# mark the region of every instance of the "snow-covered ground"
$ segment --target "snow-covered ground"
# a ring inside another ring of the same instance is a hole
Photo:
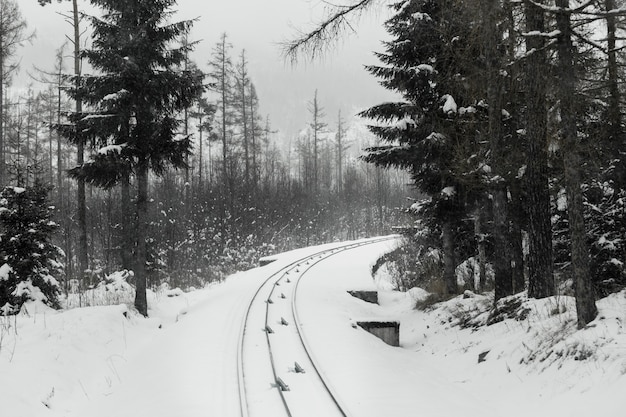
[[[302,278],[298,292],[299,318],[316,361],[322,364],[324,374],[351,416],[552,416],[624,416],[626,408],[626,291],[599,301],[600,317],[584,330],[576,331],[574,301],[566,297],[529,301],[519,297],[508,299],[499,317],[490,317],[490,297],[470,294],[418,311],[413,306],[425,298],[422,290],[400,293],[387,290],[383,279],[374,283],[368,269],[379,254],[389,249],[390,243],[380,243],[354,249],[320,263]],[[319,246],[279,255],[274,263],[229,277],[225,282],[187,293],[171,290],[150,294],[150,319],[141,318],[124,304],[53,311],[34,304],[28,307],[28,313],[12,317],[0,317],[0,416],[24,417],[39,416],[97,417],[102,416],[239,416],[235,350],[247,302],[268,275],[299,257],[319,251]],[[352,324],[361,320],[397,320],[401,322],[401,347],[392,347]],[[345,290],[379,289],[380,307],[351,297]],[[306,393],[288,392],[306,402]]]

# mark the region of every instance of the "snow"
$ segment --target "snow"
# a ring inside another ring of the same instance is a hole
[[[119,92],[109,94],[103,97],[102,99],[103,103],[105,101],[114,101],[118,100],[123,96],[129,93],[128,90],[122,89],[118,91]]]
[[[475,107],[471,106],[467,107],[460,107],[459,110],[459,114],[463,116],[463,115],[470,114],[474,114],[478,111],[477,110]]]
[[[432,65],[426,64],[420,64],[415,67],[414,66],[414,71],[418,73],[422,72],[430,74],[434,73],[435,71]]]
[[[444,113],[449,114],[456,114],[457,112],[457,105],[454,99],[451,95],[447,94],[441,97],[443,98],[441,99],[445,101],[442,109]]]
[[[6,281],[9,279],[9,275],[13,270],[10,265],[9,265],[5,263],[1,266],[0,267],[0,281]]]
[[[493,296],[468,293],[416,311],[415,304],[427,305],[431,294],[417,287],[405,293],[392,291],[383,272],[372,279],[368,270],[378,256],[392,248],[392,241],[362,247],[329,257],[301,278],[298,291],[299,319],[314,357],[350,415],[363,417],[400,416],[538,416],[569,417],[593,415],[619,417],[626,406],[626,355],[626,290],[598,301],[600,317],[584,329],[576,330],[574,299],[563,296],[531,301],[520,295],[504,300],[502,320],[489,324]],[[142,318],[125,304],[87,307],[55,311],[32,302],[27,305],[28,313],[0,318],[0,396],[2,415],[67,417],[80,416],[239,416],[236,363],[238,338],[247,302],[267,276],[298,258],[321,250],[319,246],[273,256],[272,264],[235,274],[221,283],[188,293],[165,287],[149,294],[150,318]],[[361,320],[400,321],[400,347],[391,347],[354,324]],[[315,416],[316,399],[298,388],[311,372],[301,374],[285,370],[285,380],[293,389],[286,394]],[[350,296],[346,290],[377,290],[381,305],[370,304]],[[109,275],[109,288],[124,292],[128,272]],[[259,362],[259,372],[267,361],[261,349],[247,350],[248,360]],[[275,394],[270,380],[258,395]],[[255,407],[249,415],[269,415]],[[323,246],[329,250],[340,243]]]
[[[399,130],[407,130],[409,126],[415,127],[416,125],[415,121],[411,118],[407,116],[397,122],[394,127]]]
[[[416,20],[421,21],[425,20],[426,21],[432,21],[432,19],[427,13],[417,12],[410,15]]]
[[[447,186],[441,190],[440,194],[445,197],[451,197],[455,195],[456,193],[455,187],[453,186]]]
[[[105,155],[112,153],[119,154],[121,153],[125,145],[108,145],[103,147],[98,150],[98,154]]]

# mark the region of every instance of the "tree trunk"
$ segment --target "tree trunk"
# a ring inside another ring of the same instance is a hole
[[[512,181],[510,189],[511,195],[511,200],[510,209],[511,217],[510,248],[512,264],[512,270],[513,292],[518,293],[525,289],[524,262],[523,248],[522,219],[522,205],[520,185],[518,179]]]
[[[479,270],[479,282],[477,288],[477,292],[484,292],[486,289],[486,243],[485,234],[483,230],[484,216],[483,212],[484,210],[484,205],[481,205],[476,211],[474,217],[474,231],[477,243],[478,260]]]
[[[456,279],[455,270],[454,237],[453,228],[450,221],[445,221],[442,227],[442,236],[443,258],[444,267],[443,278],[446,294],[452,295],[458,293],[458,287]]]
[[[8,184],[6,176],[5,134],[5,127],[4,123],[5,115],[4,97],[5,93],[4,86],[4,76],[5,78],[4,69],[4,45],[2,45],[0,40],[0,187],[3,187]]]
[[[609,96],[607,113],[608,125],[609,152],[613,153],[610,157],[618,159],[612,178],[618,188],[622,189],[626,188],[626,157],[623,152],[626,147],[626,137],[622,135],[620,77],[619,71],[617,37],[617,16],[608,14],[606,18],[607,34],[607,65],[608,75],[607,84]],[[605,12],[617,9],[615,0],[605,0]]]
[[[560,105],[561,127],[564,161],[564,175],[568,206],[568,215],[571,245],[571,265],[574,281],[578,323],[578,327],[582,328],[596,317],[597,311],[589,264],[590,262],[585,230],[583,197],[581,187],[582,183],[580,169],[582,162],[580,157],[577,134],[576,114],[574,102],[576,94],[576,82],[573,64],[573,55],[574,49],[571,38],[572,32],[569,12],[556,12],[557,28],[560,32],[557,45],[558,55],[558,72],[559,78],[558,93]],[[569,0],[556,0],[556,6],[563,9],[569,9]]]
[[[121,252],[120,256],[122,264],[122,268],[128,270],[133,270],[132,253],[134,239],[132,229],[131,203],[130,190],[130,180],[128,175],[126,175],[122,178],[121,187],[121,226],[122,232],[120,248]]]
[[[493,181],[492,187],[493,203],[493,224],[494,247],[495,301],[513,293],[511,266],[509,256],[508,245],[507,187],[504,179],[506,175],[505,159],[502,142],[502,117],[503,81],[500,73],[501,63],[500,54],[498,47],[502,37],[498,27],[502,13],[499,0],[491,0],[483,3],[483,23],[484,33],[483,46],[485,50],[484,54],[487,62],[486,78],[489,109],[488,137],[490,144],[491,162],[492,168],[498,179]]]
[[[5,126],[4,122],[5,116],[5,101],[4,103],[5,90],[4,86],[6,53],[6,45],[4,45],[3,38],[0,36],[0,187],[4,187],[8,182],[6,175],[5,134]],[[0,20],[4,21],[4,7],[0,7]]]
[[[136,252],[134,273],[136,285],[136,289],[135,306],[139,313],[147,317],[148,311],[146,290],[147,282],[147,273],[146,268],[147,254],[146,239],[147,235],[148,219],[148,160],[144,159],[139,162],[137,170],[137,184],[138,190],[136,206],[137,218],[136,241]]]
[[[529,281],[528,296],[534,298],[544,298],[555,294],[555,289],[553,273],[552,236],[550,213],[550,199],[548,177],[547,126],[547,115],[546,96],[547,84],[546,75],[549,71],[547,66],[544,48],[546,43],[541,36],[526,36],[526,51],[535,51],[529,55],[526,62],[527,114],[526,132],[528,144],[526,155],[526,175],[528,198],[529,222],[529,248],[528,265]],[[525,5],[526,21],[526,28],[528,32],[545,33],[544,13],[542,9],[528,1]]]
[[[617,136],[621,130],[620,94],[619,88],[618,60],[616,47],[617,37],[616,32],[617,28],[616,15],[609,15],[606,17],[607,33],[607,54],[608,76],[608,89],[609,93],[608,102],[609,106],[608,111],[608,118],[610,126],[610,136],[612,140],[617,140]],[[616,9],[615,0],[605,0],[605,8],[607,12]]]
[[[77,208],[79,237],[78,248],[79,277],[83,278],[86,270],[88,269],[88,249],[87,236],[86,213],[86,203],[85,182],[83,178],[77,180]],[[79,14],[77,0],[73,0],[74,57],[74,73],[77,78],[81,76],[80,39]],[[81,167],[84,162],[84,143],[79,141],[77,147],[77,165]],[[80,114],[82,111],[82,101],[77,97],[75,107],[76,113]]]

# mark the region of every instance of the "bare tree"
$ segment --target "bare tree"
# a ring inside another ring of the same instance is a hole
[[[19,66],[19,61],[14,61],[15,54],[18,47],[33,39],[34,33],[27,32],[27,23],[23,18],[17,2],[13,0],[0,0],[0,184],[6,184],[5,172],[6,168],[5,151],[4,112],[5,114],[4,103],[5,88],[10,81],[12,76]]]
[[[79,274],[82,278],[88,268],[88,252],[87,227],[86,188],[84,179],[80,178],[77,181],[77,210],[79,237],[78,248],[78,260]],[[77,86],[80,82],[82,71],[81,46],[81,39],[82,33],[80,24],[82,19],[78,5],[78,0],[72,0],[72,10],[70,14],[61,14],[72,27],[73,36],[68,38],[73,46],[74,68],[74,75]],[[76,162],[79,167],[84,163],[84,141],[77,141],[77,148]],[[75,112],[78,114],[82,113],[82,101],[80,97],[75,97]],[[37,0],[41,5],[50,4],[52,0]]]
[[[313,171],[312,175],[314,191],[319,192],[319,160],[322,136],[328,125],[322,120],[325,116],[324,109],[319,105],[317,92],[316,88],[313,100],[309,104],[308,109],[311,117],[311,121],[309,124],[312,136],[312,147]]]

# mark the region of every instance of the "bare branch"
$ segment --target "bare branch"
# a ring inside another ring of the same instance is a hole
[[[298,35],[295,39],[284,42],[281,44],[283,56],[288,59],[293,63],[297,62],[299,57],[303,55],[313,60],[323,54],[333,43],[337,41],[341,34],[347,30],[355,31],[351,24],[351,18],[358,18],[362,13],[373,5],[378,0],[360,0],[350,5],[337,5],[325,2],[330,7],[330,11],[328,15],[321,23],[317,24],[315,29],[310,32],[305,32],[299,31]]]

